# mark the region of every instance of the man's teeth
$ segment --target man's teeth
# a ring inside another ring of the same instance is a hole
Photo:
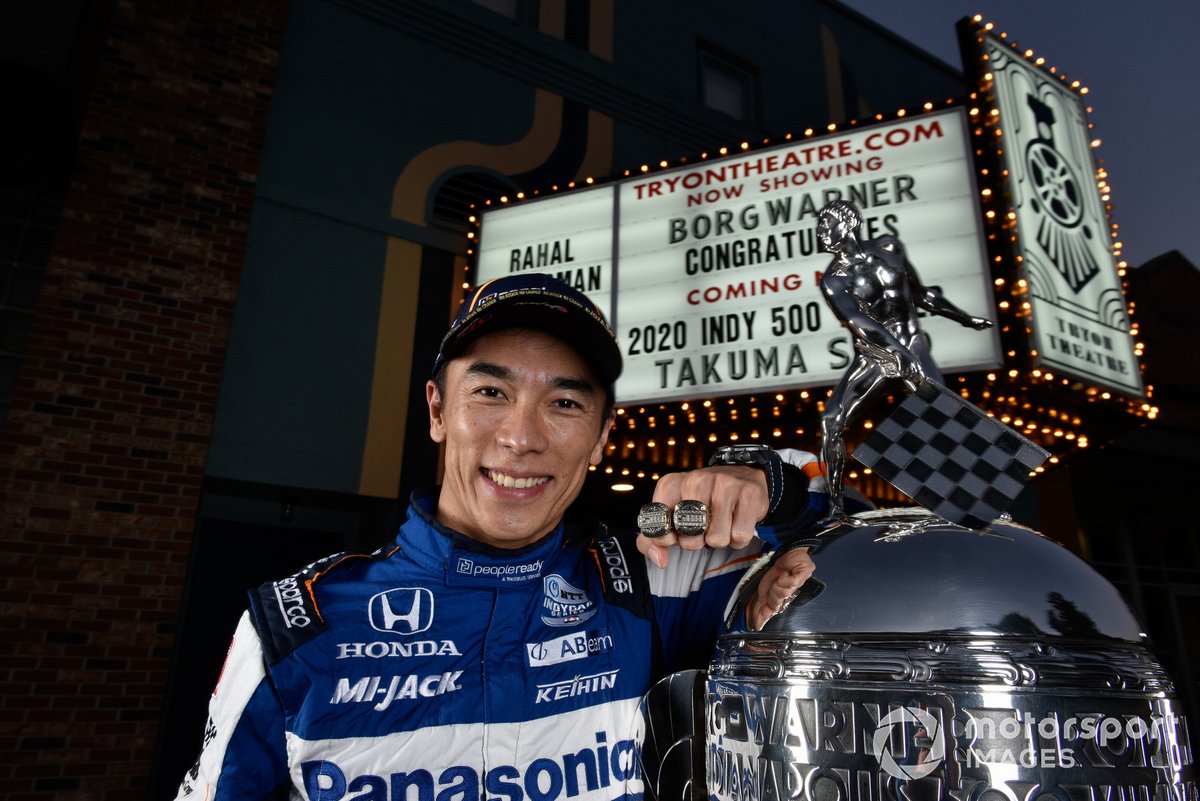
[[[503,487],[520,489],[533,487],[544,483],[549,480],[548,477],[516,477],[494,471],[489,471],[489,477],[495,483]]]

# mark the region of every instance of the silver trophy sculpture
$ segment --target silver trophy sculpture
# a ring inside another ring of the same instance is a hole
[[[920,282],[895,238],[860,241],[858,210],[839,201],[824,208],[818,225],[823,246],[835,255],[821,287],[854,338],[856,357],[831,397],[823,419],[823,449],[837,506],[828,518],[788,548],[807,547],[816,565],[816,574],[758,631],[747,623],[758,583],[785,548],[748,573],[734,597],[708,671],[671,675],[646,696],[639,723],[646,793],[663,801],[1200,801],[1192,745],[1175,688],[1152,652],[1140,625],[1113,586],[1075,555],[1051,540],[1000,515],[1047,453],[944,388],[915,319],[918,307],[980,329],[991,323],[963,312]],[[899,380],[910,393],[853,453],[924,507],[845,514],[840,503],[845,461],[844,425],[866,401]]]
[[[857,236],[862,217],[855,205],[839,199],[825,206],[819,214],[818,238],[822,248],[834,255],[820,282],[827,303],[851,334],[856,355],[829,398],[822,417],[822,458],[825,463],[834,513],[841,514],[846,458],[845,429],[867,403],[898,384],[912,394],[855,452],[855,457],[925,507],[954,523],[981,529],[1005,511],[1023,487],[1031,470],[1045,462],[1049,453],[944,387],[926,336],[918,325],[918,308],[980,331],[993,325],[990,320],[968,314],[945,298],[938,289],[923,284],[898,239],[889,235],[866,241]]]

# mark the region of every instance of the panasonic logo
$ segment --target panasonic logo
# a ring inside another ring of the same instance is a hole
[[[420,677],[415,675],[385,677],[379,676],[364,677],[351,684],[351,679],[340,677],[329,704],[356,703],[373,703],[375,711],[384,711],[395,699],[429,698],[460,690],[459,679],[464,671],[453,671]]]
[[[641,772],[634,755],[635,743],[627,738],[608,746],[605,732],[595,732],[595,745],[572,753],[535,758],[524,765],[497,765],[482,773],[476,766],[458,765],[441,769],[348,776],[336,762],[325,760],[307,761],[300,765],[305,792],[311,801],[348,801],[346,792],[353,792],[353,799],[370,798],[379,801],[406,801],[410,799],[480,798],[481,788],[485,798],[506,798],[515,801],[555,801],[597,792],[635,780],[639,782],[636,795],[640,795]]]
[[[416,640],[412,641],[337,643],[337,659],[360,658],[369,658],[378,659],[389,657],[462,656],[454,642],[450,640]]]

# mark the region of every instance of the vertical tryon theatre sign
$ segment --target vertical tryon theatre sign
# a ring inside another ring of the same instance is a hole
[[[615,388],[620,403],[660,401],[834,384],[848,365],[854,350],[847,333],[826,307],[818,283],[832,256],[819,250],[816,229],[820,208],[835,198],[851,200],[864,212],[863,237],[891,234],[901,238],[924,283],[940,287],[957,305],[983,316],[994,310],[964,112],[951,109],[672,169],[646,173],[618,182],[483,212],[475,278],[479,282],[521,270],[553,273],[592,297],[613,322],[625,356],[625,371]],[[923,320],[938,364],[949,371],[994,367],[1001,362],[997,336],[990,332],[964,336],[959,325],[937,316]]]
[[[1141,395],[1143,390],[1122,287],[1111,248],[1109,227],[1098,189],[1084,103],[1078,93],[1059,78],[1030,63],[1004,41],[991,34],[982,37],[1003,135],[1003,163],[1008,171],[1008,187],[1018,229],[1016,249],[1031,291],[1033,346],[1042,366],[1123,392]]]

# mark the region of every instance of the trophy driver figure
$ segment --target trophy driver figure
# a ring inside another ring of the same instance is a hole
[[[822,457],[826,466],[831,504],[835,514],[841,514],[846,457],[844,430],[861,406],[899,379],[913,393],[925,381],[941,382],[941,374],[931,356],[928,339],[918,325],[917,308],[957,321],[966,327],[982,330],[994,325],[990,320],[968,314],[944,298],[938,289],[923,285],[897,238],[888,235],[860,241],[857,231],[863,220],[856,206],[840,199],[826,205],[819,214],[817,234],[821,248],[834,256],[821,281],[821,289],[828,305],[851,333],[855,351],[854,359],[830,396],[822,417]]]

